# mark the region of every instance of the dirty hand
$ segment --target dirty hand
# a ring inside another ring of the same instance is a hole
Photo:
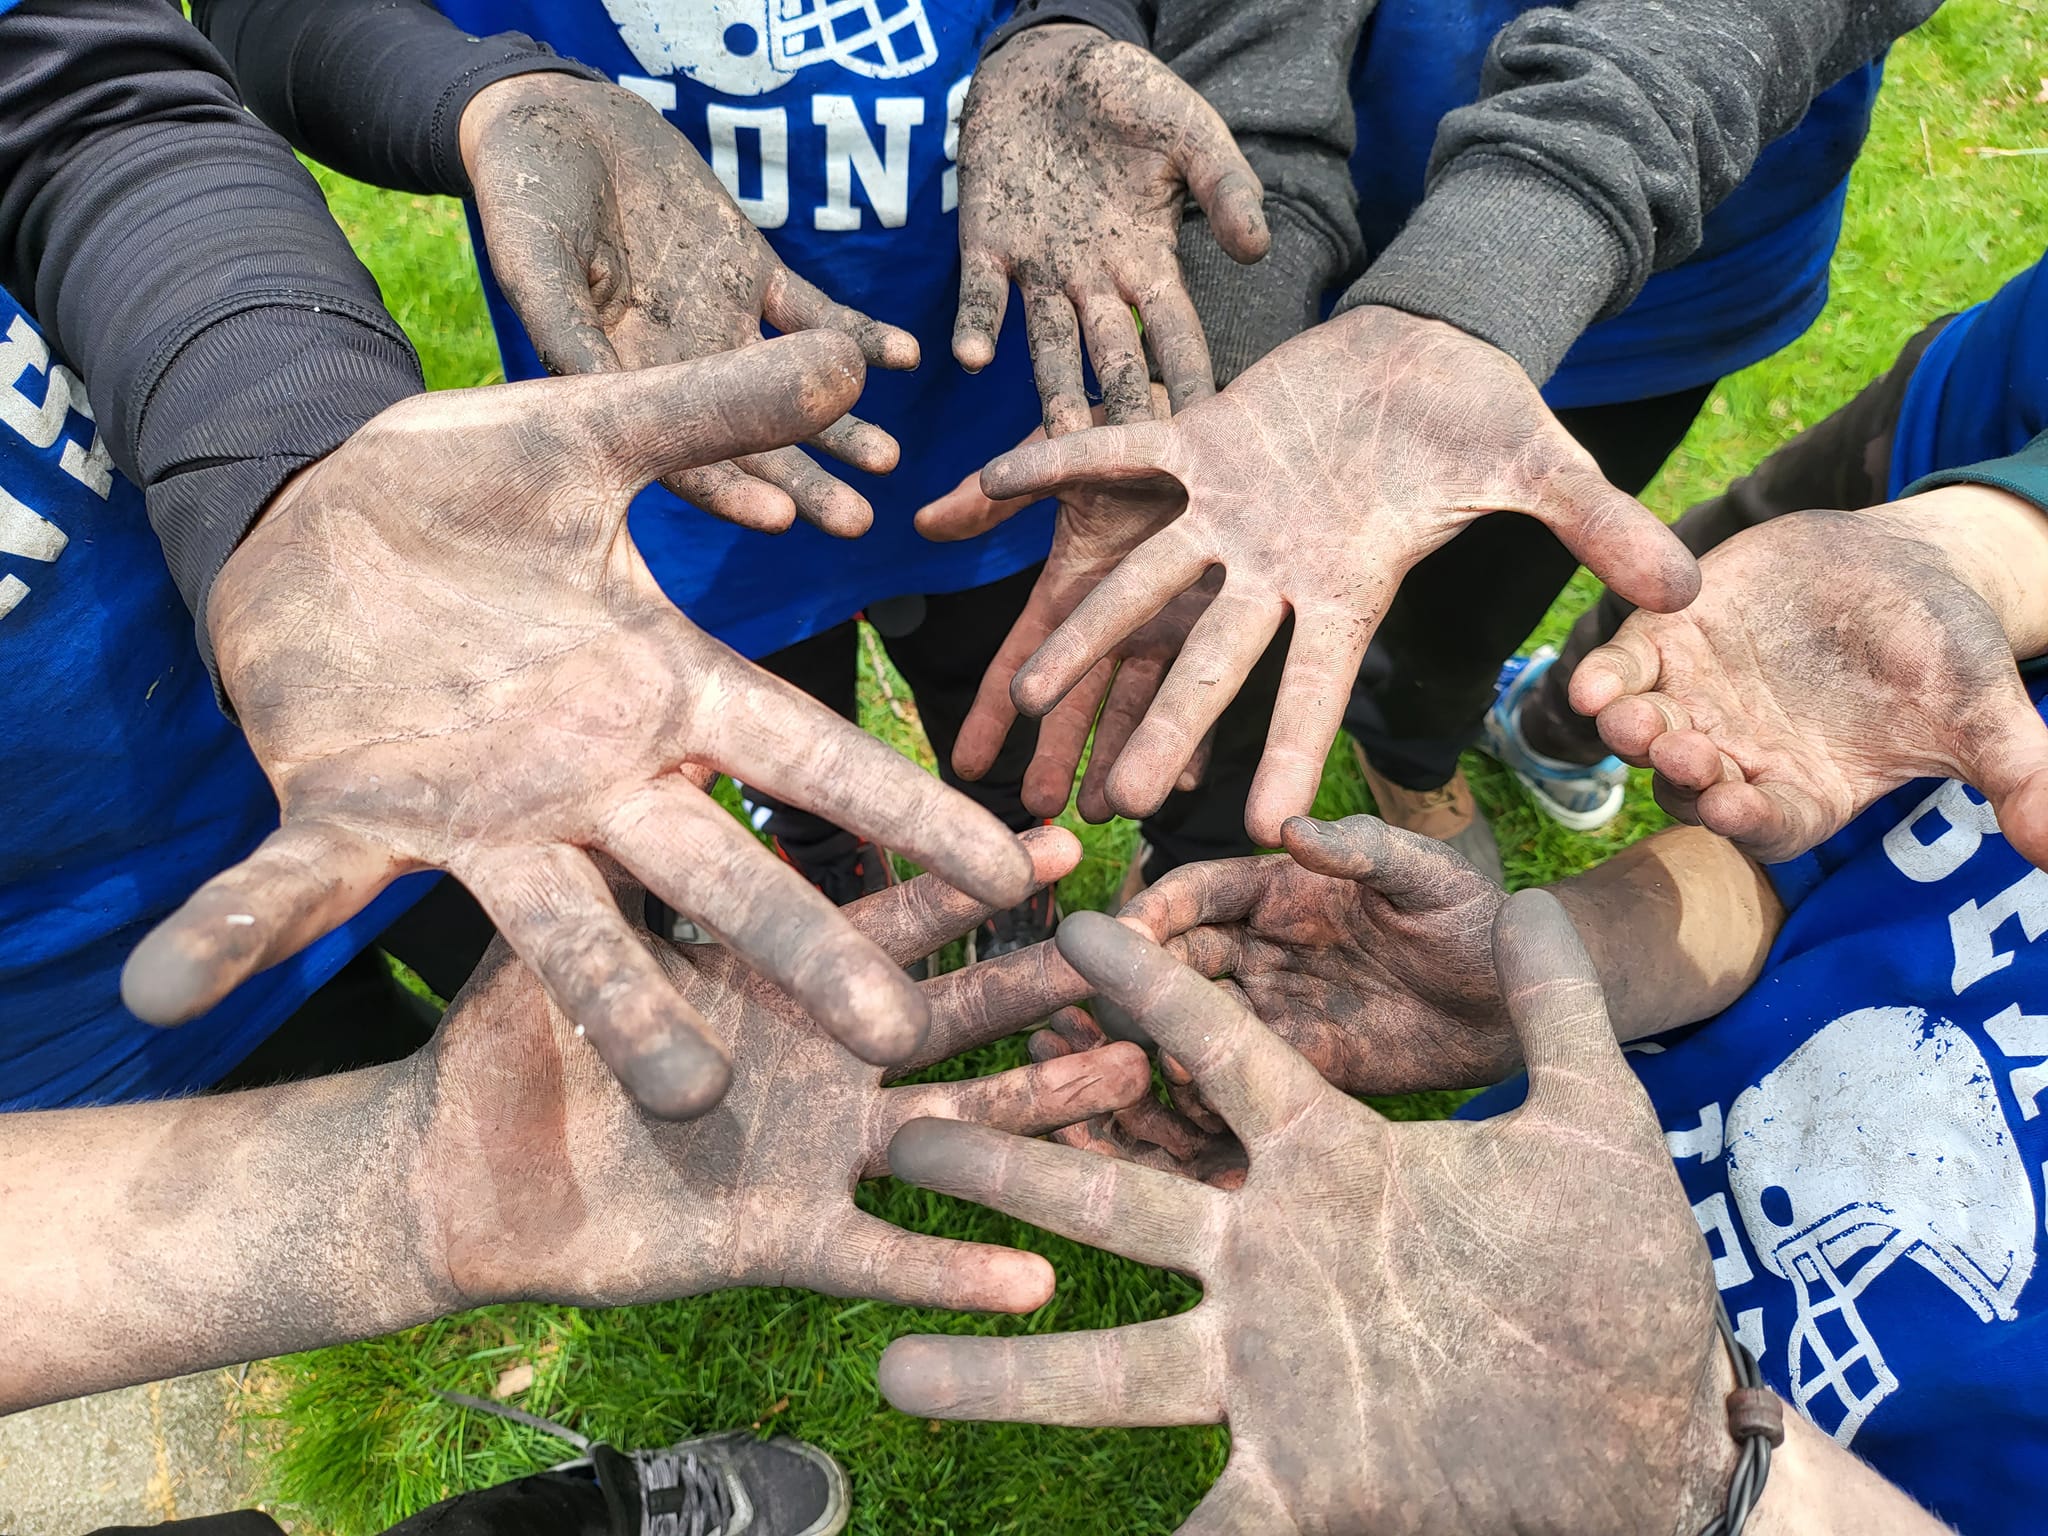
[[[784,266],[688,141],[650,104],[623,88],[555,73],[521,75],[487,86],[465,108],[459,135],[492,267],[545,364],[555,373],[610,372],[701,358],[758,342],[764,322],[783,334],[826,328],[853,337],[869,366],[909,370],[920,361],[915,338],[836,302]],[[868,501],[795,446],[783,446],[721,462],[670,471],[661,483],[713,514],[750,529],[781,532],[799,515],[831,534],[849,538],[867,531],[874,514]],[[900,450],[887,432],[844,415],[807,436],[808,443],[863,471],[880,474],[895,468]]]
[[[1063,498],[1056,514],[1052,544],[1032,592],[979,686],[956,742],[952,765],[964,778],[977,779],[992,767],[1018,715],[1010,690],[1016,672],[1096,585],[1132,550],[1179,514],[1185,503],[1177,487],[1102,488],[1082,486]],[[1040,723],[1036,747],[1022,785],[1023,804],[1035,815],[1054,818],[1066,808],[1084,750],[1090,755],[1076,808],[1086,822],[1107,822],[1113,815],[1104,792],[1111,772],[1218,582],[1206,580],[1170,603],[1155,619],[1124,638]],[[929,539],[947,541],[975,537],[1029,503],[1029,498],[995,503],[984,494],[975,475],[917,513],[917,527]],[[1181,776],[1180,788],[1192,788],[1202,769],[1201,754]],[[1155,389],[1154,408],[1164,417],[1165,394]],[[1043,441],[1042,429],[1024,441]]]
[[[1183,1536],[1288,1532],[1484,1533],[1560,1529],[1596,1535],[1701,1529],[1718,1510],[1735,1457],[1723,1400],[1732,1378],[1715,1331],[1715,1295],[1706,1253],[1646,1095],[1616,1046],[1590,966],[1563,911],[1542,892],[1508,899],[1492,941],[1531,1075],[1526,1104],[1491,1121],[1392,1124],[1336,1089],[1222,991],[1110,918],[1080,913],[1060,931],[1062,954],[1188,1065],[1249,1150],[1249,1175],[1236,1192],[978,1127],[919,1120],[897,1133],[889,1163],[900,1178],[988,1205],[1076,1240],[1196,1277],[1205,1297],[1192,1312],[1099,1334],[901,1338],[882,1356],[880,1386],[892,1405],[921,1417],[1086,1425],[1229,1424],[1232,1452],[1222,1477],[1182,1528]]]
[[[996,819],[865,733],[697,630],[667,600],[632,545],[625,520],[632,496],[656,475],[793,440],[843,414],[859,393],[863,363],[850,340],[819,332],[687,365],[418,396],[391,408],[286,486],[217,578],[208,615],[223,685],[282,804],[283,826],[244,861],[208,883],[136,949],[123,978],[127,1006],[152,1023],[182,1022],[351,917],[398,875],[429,867],[454,872],[642,1105],[665,1116],[700,1114],[725,1090],[729,1067],[707,1023],[651,958],[607,889],[599,856],[615,860],[795,997],[827,1031],[872,1062],[901,1062],[918,1051],[928,1020],[920,996],[893,962],[704,793],[721,771],[903,851],[1000,908],[1024,898],[1031,860]]]
[[[1539,519],[1622,596],[1653,611],[1680,608],[1697,590],[1697,565],[1671,532],[1637,502],[1609,486],[1510,357],[1451,326],[1388,309],[1364,306],[1278,347],[1219,394],[1166,421],[1099,429],[1016,450],[986,467],[981,482],[991,498],[1075,494],[1081,487],[1185,496],[1186,511],[1148,539],[1095,587],[1016,675],[1012,694],[1025,714],[1044,716],[1126,638],[1220,565],[1224,577],[1108,780],[1108,803],[1120,814],[1142,819],[1158,808],[1287,616],[1295,625],[1267,747],[1247,803],[1247,831],[1261,845],[1277,844],[1281,822],[1309,809],[1369,641],[1404,573],[1483,514],[1513,510]]]
[[[1919,777],[1958,777],[1986,793],[2008,840],[2033,863],[2048,868],[2048,730],[2031,704],[2013,661],[2048,649],[2048,519],[2021,499],[1987,487],[1958,485],[1861,512],[1805,511],[1745,530],[1704,557],[1700,597],[1680,614],[1633,614],[1611,643],[1588,654],[1571,680],[1570,700],[1624,760],[1655,769],[1657,801],[1675,817],[1722,834],[1766,862],[1790,859],[1830,837],[1883,794]]]
[[[1505,895],[1449,847],[1361,815],[1333,823],[1294,817],[1281,828],[1286,854],[1183,865],[1143,892],[1118,915],[1200,973],[1233,982],[1251,1011],[1338,1087],[1355,1093],[1388,1094],[1484,1085],[1499,1081],[1518,1067],[1515,1039],[1493,957],[1492,930]]]
[[[962,107],[957,144],[962,283],[952,350],[961,365],[975,372],[993,361],[1012,280],[1020,291],[1047,431],[1055,435],[1087,426],[1089,415],[1080,351],[1084,335],[1111,424],[1150,417],[1148,345],[1177,410],[1214,391],[1206,340],[1179,271],[1176,246],[1184,199],[1192,191],[1228,255],[1247,263],[1263,257],[1269,242],[1259,182],[1215,110],[1159,60],[1088,25],[1048,24],[1020,32],[982,63]],[[1134,305],[1144,324],[1143,346],[1130,312]]]
[[[1033,1254],[909,1233],[856,1209],[855,1184],[886,1172],[886,1149],[896,1128],[916,1117],[963,1118],[1029,1135],[1115,1108],[1144,1093],[1150,1071],[1139,1049],[1125,1044],[979,1079],[885,1089],[882,1070],[856,1060],[811,1022],[800,1005],[718,945],[671,946],[642,933],[635,940],[713,1029],[738,1067],[734,1088],[714,1112],[683,1125],[649,1118],[635,1108],[527,971],[502,945],[495,948],[421,1060],[427,1121],[419,1181],[423,1236],[453,1290],[445,1308],[523,1297],[606,1307],[743,1285],[782,1285],[911,1305],[1020,1312],[1042,1305],[1054,1286],[1050,1266]],[[926,876],[846,908],[848,921],[899,965],[921,957],[973,927],[992,910]],[[941,993],[952,976],[933,983],[935,1039],[909,1066],[925,1065],[1005,1034],[1024,1019],[953,1013]],[[1038,882],[1055,879],[1078,861],[1079,845],[1063,830],[1028,833]]]

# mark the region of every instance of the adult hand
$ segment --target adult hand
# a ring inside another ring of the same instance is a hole
[[[899,968],[703,792],[721,771],[907,853],[1000,908],[1024,898],[1031,861],[999,822],[879,742],[695,629],[668,602],[631,543],[625,519],[632,496],[655,475],[793,439],[842,414],[858,393],[863,365],[851,341],[822,334],[787,338],[696,364],[415,397],[388,410],[289,484],[223,568],[208,613],[223,684],[282,803],[284,824],[247,859],[207,884],[137,948],[123,977],[124,1000],[139,1017],[166,1024],[198,1015],[250,974],[285,958],[350,917],[396,876],[429,866],[454,872],[644,1106],[668,1116],[701,1113],[723,1092],[729,1069],[701,1014],[669,984],[613,901],[594,855],[609,855],[789,992],[849,1048],[875,1062],[901,1062],[917,1051],[928,1021],[921,998]]]
[[[705,357],[758,342],[765,322],[784,334],[826,328],[854,338],[869,366],[910,370],[920,361],[916,338],[838,303],[785,266],[687,140],[649,103],[620,87],[559,74],[525,74],[495,83],[477,94],[463,113],[460,142],[493,270],[547,366],[556,373],[614,372]],[[713,514],[746,527],[778,533],[798,515],[836,536],[855,537],[872,525],[871,504],[798,448],[786,447],[669,472],[661,483]],[[861,470],[881,475],[896,467],[899,445],[883,431],[848,414],[808,436],[810,444]]]
[[[1138,819],[1154,813],[1290,612],[1295,627],[1267,746],[1247,803],[1247,830],[1257,843],[1276,844],[1282,821],[1309,808],[1369,640],[1403,574],[1480,515],[1511,510],[1538,518],[1623,597],[1659,612],[1683,606],[1697,590],[1697,565],[1676,538],[1640,504],[1606,484],[1591,457],[1558,424],[1521,368],[1500,351],[1446,324],[1366,306],[1315,328],[1272,352],[1220,393],[1167,421],[1100,429],[1014,451],[986,467],[981,484],[992,498],[1145,488],[1186,497],[1187,511],[1152,536],[1095,587],[1016,675],[1012,693],[1024,713],[1044,716],[1118,644],[1219,565],[1225,576],[1107,782],[1109,805]]]
[[[1281,828],[1286,855],[1183,865],[1140,894],[1118,916],[1204,975],[1231,980],[1252,1012],[1336,1086],[1354,1093],[1391,1094],[1499,1082],[1519,1065],[1507,1004],[1493,958],[1492,931],[1506,896],[1448,846],[1359,815],[1334,823],[1294,817]]]
[[[1591,970],[1565,915],[1547,895],[1526,892],[1507,901],[1493,943],[1531,1075],[1525,1106],[1488,1122],[1392,1124],[1336,1089],[1224,993],[1115,921],[1081,913],[1061,928],[1061,953],[1183,1060],[1244,1141],[1251,1159],[1244,1187],[1231,1194],[1158,1172],[968,1126],[916,1121],[898,1133],[889,1160],[898,1177],[989,1205],[1075,1239],[1195,1276],[1205,1295],[1194,1311],[1113,1331],[1020,1338],[904,1338],[881,1359],[881,1390],[893,1405],[916,1416],[1081,1425],[1229,1424],[1230,1462],[1182,1533],[1333,1531],[1630,1533],[1699,1530],[1718,1509],[1734,1459],[1722,1398],[1733,1380],[1714,1330],[1715,1294],[1707,1257],[1648,1100],[1615,1044]]]
[[[954,746],[953,766],[964,778],[977,779],[992,767],[1018,715],[1010,691],[1016,672],[1096,585],[1132,550],[1178,515],[1186,502],[1177,487],[1141,486],[1128,491],[1080,487],[1060,501],[1046,562],[1022,611],[984,676]],[[1122,750],[1144,716],[1177,653],[1219,583],[1206,578],[1119,644],[1041,720],[1034,756],[1022,782],[1022,803],[1037,816],[1054,817],[1066,808],[1084,750],[1089,758],[1076,806],[1085,821],[1100,823],[1112,818],[1105,787]],[[945,542],[978,536],[1029,503],[1029,498],[995,502],[983,492],[975,475],[917,513],[917,528],[927,538]],[[1181,775],[1178,787],[1191,789],[1201,776],[1202,752]],[[1154,408],[1163,416],[1167,405],[1163,391],[1154,390]],[[1042,428],[1024,442],[1043,441]]]
[[[1214,391],[1207,346],[1178,267],[1176,244],[1184,200],[1190,190],[1206,213],[1223,249],[1240,262],[1257,261],[1269,246],[1260,185],[1219,116],[1194,90],[1148,52],[1081,25],[1052,24],[1023,30],[982,63],[962,107],[957,142],[962,275],[953,349],[960,364],[974,372],[993,361],[1012,280],[1019,287],[1047,431],[1055,435],[1088,425],[1089,412],[1080,354],[1084,333],[1110,423],[1145,420],[1151,413],[1148,369],[1131,308],[1134,304],[1176,411]]]
[[[2006,837],[2034,864],[2048,868],[2048,736],[2013,663],[2042,645],[2037,583],[2048,579],[2048,519],[2018,498],[1986,487],[1952,487],[1865,512],[1801,512],[1743,531],[1704,558],[1701,596],[1681,614],[1634,614],[1611,642],[1586,656],[1570,683],[1573,708],[1597,718],[1602,738],[1627,761],[1656,769],[1656,798],[1672,815],[1724,835],[1765,861],[1788,860],[1831,836],[1880,796],[1919,777],[1960,777],[1989,796]]]
[[[969,1118],[1029,1135],[1126,1104],[1146,1091],[1150,1068],[1138,1048],[1122,1045],[979,1079],[885,1089],[882,1070],[854,1059],[809,1020],[801,1006],[719,946],[674,947],[642,934],[650,959],[716,1030],[740,1068],[732,1091],[715,1112],[683,1125],[646,1118],[591,1055],[530,974],[500,945],[456,1004],[423,1061],[427,1123],[420,1181],[423,1235],[453,1290],[447,1307],[520,1297],[609,1306],[743,1285],[783,1285],[912,1305],[1025,1312],[1045,1302],[1054,1285],[1050,1267],[1036,1255],[906,1232],[856,1209],[855,1183],[886,1172],[885,1151],[895,1129],[914,1117]],[[993,910],[926,876],[848,907],[849,921],[901,965],[968,931]],[[915,1062],[920,1066],[1005,1034],[1026,1020],[944,1007],[945,993],[959,998],[972,971],[929,984],[940,1014],[939,1038]],[[1037,881],[1056,879],[1078,861],[1079,844],[1062,830],[1029,833]]]

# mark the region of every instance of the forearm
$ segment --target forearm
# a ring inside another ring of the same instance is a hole
[[[1946,1536],[1952,1528],[1931,1515],[1868,1466],[1787,1406],[1784,1413],[1786,1440],[1773,1454],[1770,1473],[1760,1501],[1745,1528],[1745,1536],[1925,1536]]]
[[[0,1372],[0,1412],[164,1376],[388,1332],[440,1315],[454,1303],[425,1255],[427,1232],[413,1190],[427,1105],[408,1063],[300,1084],[192,1100],[0,1116]]]
[[[301,151],[355,178],[399,190],[462,196],[470,189],[456,140],[463,109],[484,86],[515,75],[550,70],[598,80],[604,77],[518,32],[472,38],[421,0],[194,0],[193,20],[223,52],[251,110]]]
[[[1356,132],[1347,76],[1371,0],[1257,0],[1161,0],[1153,41],[1156,53],[1218,111],[1262,182],[1273,248],[1261,262],[1245,267],[1224,254],[1199,212],[1190,210],[1179,243],[1180,265],[1208,337],[1219,387],[1317,320],[1323,295],[1364,259],[1350,167]]]
[[[1965,580],[1979,591],[1997,614],[2019,661],[2048,654],[2048,433],[2014,456],[1926,478],[1909,489],[1913,494],[1876,512],[1920,537],[1941,545]]]
[[[1584,0],[1572,8],[1534,10],[1503,29],[1487,58],[1480,101],[1446,115],[1439,128],[1426,199],[1401,234],[1345,296],[1342,305],[1382,304],[1447,321],[1504,349],[1540,384],[1588,323],[1626,307],[1652,271],[1683,261],[1698,246],[1704,217],[1747,175],[1762,147],[1797,123],[1814,97],[1931,14],[1939,0],[1706,0],[1684,5],[1645,5],[1639,0]]]
[[[1635,844],[1590,870],[1549,887],[1570,915],[1598,971],[1618,1038],[1626,1041],[1710,1017],[1733,1003],[1755,981],[1784,918],[1783,908],[1761,867],[1726,840],[1696,827],[1673,827]]]
[[[83,373],[95,418],[113,461],[141,487],[179,588],[198,616],[220,566],[288,475],[332,450],[381,409],[422,388],[415,354],[289,148],[243,112],[219,57],[171,6],[151,0],[30,0],[0,18],[0,278],[42,325],[60,353]]]

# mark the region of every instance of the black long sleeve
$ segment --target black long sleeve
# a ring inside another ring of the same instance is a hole
[[[204,621],[206,595],[221,566],[285,479],[335,448],[379,410],[423,388],[415,352],[329,214],[317,186],[282,141],[243,112],[220,57],[167,0],[31,0],[0,16],[0,281],[37,320],[83,380],[109,455],[142,489],[173,576],[195,615],[202,653],[212,658]]]
[[[472,38],[420,0],[193,0],[193,20],[222,52],[251,110],[303,152],[354,178],[397,190],[463,196],[470,190],[459,152],[458,131],[463,109],[486,85],[515,75],[553,70],[599,80],[603,76],[520,33]]]

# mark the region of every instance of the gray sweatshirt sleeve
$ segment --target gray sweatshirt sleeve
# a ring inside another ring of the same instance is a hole
[[[1347,76],[1371,0],[1159,0],[1153,51],[1216,108],[1263,183],[1273,248],[1261,262],[1244,267],[1223,253],[1198,210],[1190,209],[1179,243],[1180,266],[1207,334],[1219,386],[1227,383],[1260,357],[1315,322],[1322,294],[1359,265],[1363,253],[1349,162],[1356,134]]]
[[[1584,327],[1627,306],[1653,271],[1676,265],[1697,249],[1704,217],[1747,175],[1762,147],[1799,123],[1812,99],[1932,14],[1940,0],[1583,0],[1571,9],[1532,10],[1501,31],[1488,54],[1479,101],[1446,115],[1439,126],[1425,199],[1400,234],[1344,296],[1339,309],[1375,303],[1446,321],[1509,352],[1539,384],[1549,377]]]

